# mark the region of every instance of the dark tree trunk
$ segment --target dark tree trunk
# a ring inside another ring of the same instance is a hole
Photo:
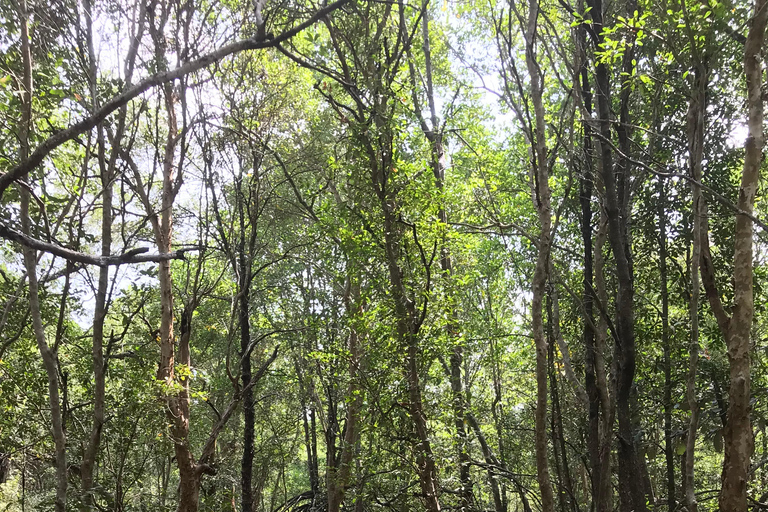
[[[594,308],[595,292],[593,282],[593,259],[592,200],[594,187],[593,154],[591,127],[589,123],[583,123],[584,132],[583,143],[584,147],[583,162],[579,196],[581,208],[581,235],[583,247],[583,296],[584,331],[583,336],[585,351],[585,389],[588,401],[587,422],[587,456],[591,472],[591,490],[593,510],[602,510],[600,505],[601,487],[600,479],[602,475],[600,448],[601,441],[600,430],[600,396],[597,379],[597,357],[595,345],[595,321]],[[592,95],[587,66],[586,47],[586,27],[579,28],[581,95],[585,115],[591,116],[593,110]]]
[[[423,134],[430,144],[431,156],[431,168],[438,193],[438,219],[443,225],[448,226],[448,218],[445,206],[444,190],[445,182],[446,158],[442,132],[436,106],[432,74],[431,44],[429,30],[429,3],[425,0],[422,4],[422,43],[425,61],[424,70],[424,81],[429,112],[429,120],[422,113],[418,98],[417,81],[413,59],[409,59],[414,110],[419,120]],[[465,427],[465,396],[461,374],[464,355],[464,348],[458,334],[459,330],[454,305],[451,304],[450,320],[445,326],[445,331],[452,347],[450,358],[450,371],[448,376],[450,384],[454,426],[456,431],[455,442],[458,454],[459,478],[460,486],[458,507],[460,511],[470,511],[474,501],[470,469],[470,459],[467,442],[467,433]],[[440,243],[440,265],[446,288],[450,287],[453,274],[453,266],[450,249],[444,236]]]
[[[665,437],[664,448],[666,467],[667,501],[669,512],[676,509],[675,459],[675,450],[673,441],[672,422],[672,374],[671,351],[669,327],[669,292],[667,282],[668,278],[667,271],[667,244],[666,223],[667,219],[666,204],[666,193],[663,178],[659,178],[657,188],[659,196],[658,201],[659,257],[661,299],[662,305],[661,315],[662,327],[663,367],[664,377],[663,405],[664,413],[664,429]]]
[[[605,192],[604,203],[608,224],[608,238],[615,262],[617,279],[615,351],[616,365],[616,409],[618,420],[618,466],[620,506],[622,511],[646,512],[647,508],[642,476],[639,471],[638,455],[635,443],[631,407],[632,390],[636,364],[636,354],[634,334],[633,279],[629,226],[629,181],[630,163],[628,158],[630,146],[628,130],[628,106],[630,90],[629,81],[624,81],[620,91],[620,122],[617,128],[620,148],[623,154],[614,169],[613,160],[610,78],[607,66],[601,61],[596,66],[596,92],[600,139],[600,157],[601,171]],[[595,47],[601,48],[604,40],[602,32],[604,9],[602,0],[590,0]],[[623,72],[632,71],[633,46],[629,44],[625,53],[622,68]]]
[[[240,254],[238,259],[240,296],[239,315],[241,358],[241,379],[244,390],[242,402],[244,423],[243,432],[243,452],[241,462],[241,483],[242,499],[241,508],[242,512],[252,512],[253,508],[252,479],[254,451],[254,439],[255,417],[253,388],[249,386],[252,376],[252,365],[249,351],[251,342],[250,325],[250,263],[247,259],[244,245],[245,233],[241,233]]]
[[[562,512],[577,511],[577,505],[573,481],[568,462],[566,441],[564,431],[559,389],[555,367],[555,358],[554,349],[555,343],[552,325],[556,316],[552,314],[552,302],[557,299],[550,294],[547,301],[549,332],[549,375],[552,407],[551,422],[551,427],[553,442],[553,450],[558,475],[559,497],[560,508]],[[555,285],[550,282],[551,287]]]
[[[406,376],[409,400],[408,407],[418,441],[416,448],[419,480],[426,509],[430,512],[439,512],[441,508],[438,493],[437,472],[429,435],[426,417],[424,412],[420,378],[418,368],[419,356],[418,331],[420,326],[414,302],[408,298],[403,278],[403,271],[400,267],[400,229],[396,224],[391,208],[395,203],[395,197],[382,198],[382,208],[384,215],[384,227],[385,249],[388,262],[391,292],[395,303],[395,316],[397,323],[397,337],[406,350]]]

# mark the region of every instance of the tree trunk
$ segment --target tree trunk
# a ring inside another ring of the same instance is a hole
[[[254,454],[254,439],[255,417],[253,389],[249,386],[252,376],[252,368],[249,350],[251,341],[250,326],[250,261],[246,261],[247,257],[244,242],[246,234],[241,231],[238,263],[239,269],[239,285],[240,301],[238,319],[240,328],[241,362],[241,379],[244,390],[242,403],[244,423],[243,430],[243,451],[241,463],[241,472],[242,512],[251,512],[253,508],[252,481],[252,470]],[[245,228],[241,221],[240,230]]]
[[[54,505],[55,512],[66,512],[67,485],[66,438],[59,395],[58,370],[57,355],[47,342],[41,313],[37,272],[37,252],[33,249],[23,245],[22,249],[29,288],[29,304],[32,328],[47,376],[49,398],[49,405],[51,412],[51,429],[55,450],[56,493]],[[30,151],[29,142],[32,125],[32,58],[26,0],[19,0],[17,7],[20,22],[21,52],[23,71],[20,87],[21,95],[21,119],[19,125],[19,160],[22,164],[28,159]],[[30,193],[23,185],[20,189],[20,215],[23,233],[29,236],[31,232],[30,205]]]
[[[605,189],[604,203],[608,225],[608,238],[615,260],[617,281],[615,346],[616,372],[616,410],[619,424],[618,437],[618,458],[619,492],[621,511],[645,512],[646,508],[646,498],[638,463],[631,409],[631,398],[636,362],[634,331],[633,279],[629,233],[629,139],[627,128],[628,122],[629,80],[623,83],[620,93],[620,121],[617,128],[619,144],[623,154],[615,170],[613,164],[610,80],[607,66],[602,62],[598,62],[596,70],[596,91],[601,153],[600,160],[602,179]],[[603,0],[593,0],[590,2],[596,47],[603,48]],[[623,72],[631,72],[632,46],[630,42],[623,59]]]
[[[94,485],[94,472],[100,444],[105,412],[105,380],[108,364],[104,358],[104,326],[107,310],[107,292],[109,281],[109,267],[100,267],[94,308],[92,357],[94,381],[94,397],[93,422],[81,465],[81,478],[84,510],[89,510],[95,507],[94,498],[92,494]],[[110,159],[106,161],[104,135],[102,125],[97,126],[98,159],[102,186],[102,257],[111,255],[112,231],[112,223],[113,179],[122,138],[125,130],[127,107],[123,105],[118,112],[117,126],[112,143]],[[86,31],[89,65],[89,75],[93,112],[98,111],[97,78],[96,59],[93,42],[92,0],[83,0],[86,22]],[[141,4],[137,18],[136,31],[132,38],[125,65],[125,86],[130,87],[138,46],[144,31],[145,4]]]
[[[657,189],[659,193],[658,204],[659,252],[660,283],[662,307],[661,315],[664,382],[663,400],[664,416],[664,431],[665,439],[664,448],[666,468],[667,498],[668,511],[672,512],[676,508],[675,459],[675,449],[673,444],[672,423],[672,400],[671,355],[669,324],[669,298],[667,266],[667,257],[666,194],[663,178],[659,178]]]
[[[607,389],[601,390],[600,386],[605,384],[605,378],[598,378],[604,374],[602,352],[602,346],[596,346],[596,328],[600,327],[605,328],[603,315],[596,322],[594,310],[597,284],[593,284],[593,277],[596,271],[600,272],[602,282],[602,264],[594,265],[592,225],[592,201],[595,179],[593,160],[592,128],[589,123],[583,123],[584,134],[583,139],[584,148],[582,176],[580,180],[581,232],[584,253],[583,276],[583,289],[585,365],[585,389],[588,403],[587,438],[587,456],[591,473],[591,490],[593,511],[604,512],[612,508],[605,503],[604,481],[610,478],[610,466],[604,471],[601,452],[602,439],[601,430],[601,395],[607,396]],[[583,109],[587,118],[591,118],[593,110],[592,92],[588,72],[586,50],[586,28],[582,26],[579,30],[579,52],[578,57],[581,63],[579,71],[581,79],[580,90]],[[595,248],[599,262],[602,262],[602,243]],[[608,415],[608,410],[603,409],[603,416]]]
[[[700,289],[699,263],[701,258],[701,237],[705,213],[703,209],[701,189],[697,184],[702,181],[702,168],[706,104],[707,70],[703,64],[697,63],[694,75],[694,81],[687,119],[688,142],[691,176],[696,183],[692,184],[692,197],[693,247],[691,255],[691,291],[689,309],[691,332],[690,330],[689,364],[686,391],[686,396],[690,411],[685,456],[685,479],[683,483],[683,491],[687,512],[697,512],[698,505],[695,493],[695,477],[694,472],[695,450],[700,410],[696,394],[696,386],[699,352],[699,321],[698,316]]]
[[[193,301],[185,306],[182,314],[178,350],[178,362],[175,358],[174,313],[174,301],[171,262],[167,260],[159,262],[158,269],[161,308],[160,343],[160,362],[157,373],[157,380],[165,387],[162,398],[165,402],[166,418],[170,427],[170,433],[179,470],[179,501],[176,512],[194,512],[198,510],[199,486],[202,473],[192,454],[189,443],[189,375],[182,375],[177,379],[175,372],[176,363],[188,370],[191,366],[189,341],[191,334],[192,313],[197,305]],[[166,83],[162,88],[167,118],[167,133],[162,164],[162,183],[160,219],[152,210],[147,197],[142,197],[153,225],[156,244],[160,253],[170,253],[172,246],[173,222],[173,206],[181,178],[175,174],[174,158],[178,137],[177,117],[175,108],[176,98],[172,84]],[[151,20],[149,28],[155,47],[155,55],[158,66],[162,69],[166,68],[166,42],[164,30],[169,14],[167,5],[162,5],[158,12],[148,14],[160,18]],[[184,95],[183,82],[180,86]]]
[[[495,512],[506,512],[506,507],[502,498],[498,482],[498,476],[493,472],[494,466],[499,466],[502,464],[494,456],[474,415],[470,412],[467,417],[469,423],[479,441],[486,465],[488,466],[488,477],[491,487],[493,498]]]
[[[608,512],[613,510],[613,491],[611,457],[614,436],[613,427],[615,419],[615,382],[609,386],[605,357],[608,350],[607,335],[608,326],[606,306],[608,302],[605,278],[605,258],[603,253],[607,239],[607,218],[604,208],[601,212],[598,230],[595,237],[594,262],[595,296],[602,310],[596,325],[595,336],[595,362],[597,390],[600,403],[600,412],[598,430],[599,471],[595,478],[597,495],[595,504],[597,512]],[[605,193],[601,187],[600,194]]]
[[[550,292],[547,299],[549,348],[548,346],[548,365],[552,407],[551,422],[551,433],[553,441],[553,451],[559,489],[558,498],[561,512],[565,512],[569,510],[576,512],[577,506],[572,477],[570,471],[567,455],[567,448],[563,425],[563,420],[557,375],[555,368],[555,355],[554,351],[556,335],[553,331],[559,316],[552,312],[556,309],[554,305],[558,295],[554,292],[554,283],[550,282]]]
[[[762,52],[768,15],[768,0],[757,0],[745,46],[744,62],[747,87],[748,135],[745,147],[744,163],[737,206],[742,213],[736,216],[734,251],[734,306],[731,321],[719,321],[724,332],[730,369],[729,404],[726,427],[724,434],[724,456],[721,492],[719,502],[720,509],[732,512],[745,512],[747,508],[747,492],[748,473],[754,442],[750,418],[750,368],[751,330],[754,312],[753,297],[753,223],[749,215],[753,212],[764,143],[763,127],[762,70]]]
[[[404,271],[400,266],[402,234],[402,229],[397,225],[393,210],[397,199],[389,192],[381,198],[381,206],[384,217],[384,245],[389,271],[391,293],[394,303],[396,323],[396,332],[399,342],[404,346],[406,354],[406,366],[405,371],[409,397],[408,408],[418,442],[415,448],[419,481],[426,510],[433,512],[439,512],[441,508],[438,493],[437,473],[428,430],[427,420],[423,408],[420,378],[418,370],[419,355],[418,332],[420,326],[415,304],[408,296],[403,278]]]
[[[539,5],[537,0],[532,0],[529,6],[528,21],[526,33],[526,62],[531,84],[531,99],[534,107],[535,127],[529,127],[528,133],[533,179],[532,192],[534,205],[537,211],[540,231],[537,243],[537,257],[532,283],[532,331],[536,352],[536,372],[537,394],[535,417],[535,447],[537,474],[543,512],[554,512],[554,496],[549,471],[547,449],[547,411],[548,403],[547,380],[547,361],[548,345],[544,329],[543,312],[543,303],[548,276],[551,241],[551,193],[549,185],[549,172],[547,158],[545,117],[543,103],[543,79],[535,54]]]
[[[364,306],[361,301],[359,285],[353,282],[350,276],[348,286],[348,291],[345,298],[347,312],[350,318],[351,325],[348,340],[348,348],[350,353],[349,366],[349,376],[350,380],[347,395],[348,399],[344,432],[338,466],[333,468],[333,473],[329,471],[328,494],[328,512],[339,512],[346,493],[346,489],[350,484],[350,480],[353,457],[357,448],[360,435],[360,417],[363,404],[363,389],[360,383],[360,367],[362,360],[362,352],[359,328],[355,325],[356,313],[364,313]]]
[[[455,309],[452,305],[445,331],[451,347],[449,380],[450,384],[454,427],[456,431],[455,439],[458,456],[460,491],[459,492],[459,511],[465,512],[470,510],[474,502],[470,468],[471,461],[469,456],[465,424],[465,397],[461,372],[464,356],[462,343],[458,335],[459,331]],[[416,82],[412,59],[410,63],[414,100],[414,107],[420,120],[423,132],[430,144],[431,154],[431,166],[439,198],[438,219],[443,226],[449,226],[444,195],[446,160],[443,138],[437,113],[432,75],[432,64],[429,28],[429,3],[425,0],[422,4],[422,37],[425,60],[425,77],[426,93],[430,116],[429,123],[422,115],[416,96]],[[450,289],[453,273],[453,265],[450,250],[444,236],[440,243],[440,265],[446,289]]]
[[[295,362],[295,367],[299,388],[299,397],[301,406],[304,437],[307,459],[307,469],[310,482],[310,487],[313,493],[317,493],[319,488],[318,463],[316,442],[315,423],[315,415],[313,394],[313,386],[310,384],[307,388],[304,381],[304,373],[301,365],[305,363],[302,359],[301,363],[298,359]]]

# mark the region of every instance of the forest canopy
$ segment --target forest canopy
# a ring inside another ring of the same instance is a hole
[[[744,512],[768,509],[768,317],[768,217],[763,170],[767,0],[508,0],[470,1],[342,0],[318,2],[299,0],[0,0],[0,510],[323,512],[425,511],[496,512]]]

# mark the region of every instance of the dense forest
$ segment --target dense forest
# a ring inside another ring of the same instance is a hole
[[[434,0],[49,0],[0,0],[0,511],[387,511],[534,512],[756,511],[768,509],[768,219],[763,168],[767,0]]]

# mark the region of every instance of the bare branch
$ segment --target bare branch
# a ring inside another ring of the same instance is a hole
[[[11,228],[0,224],[0,237],[21,244],[22,246],[49,253],[73,262],[102,267],[113,265],[147,262],[157,262],[185,258],[185,253],[199,248],[196,247],[180,249],[169,253],[153,254],[145,254],[149,248],[136,248],[119,255],[111,256],[93,256],[64,247],[35,239]]]

